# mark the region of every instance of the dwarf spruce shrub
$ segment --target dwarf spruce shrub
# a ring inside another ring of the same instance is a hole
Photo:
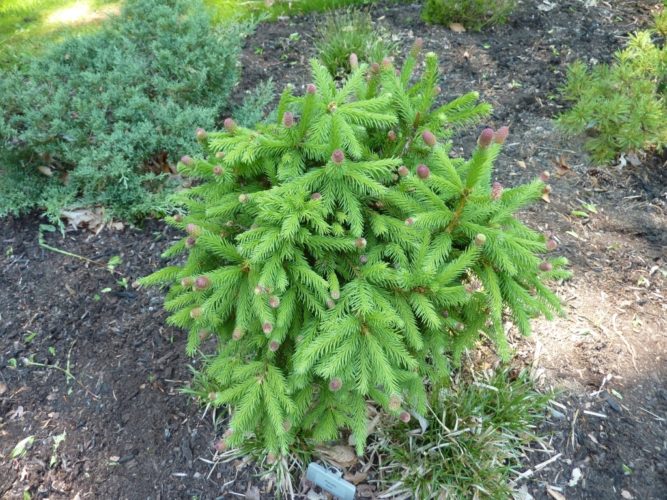
[[[612,65],[600,64],[589,69],[580,61],[570,66],[567,81],[562,90],[564,98],[573,103],[573,107],[559,117],[558,123],[567,134],[588,134],[585,147],[596,162],[609,162],[622,152],[664,148],[667,143],[667,45],[657,40],[655,31],[647,30],[631,35],[627,47],[615,53],[615,60]]]
[[[288,87],[281,96],[275,122],[248,130],[227,119],[223,131],[200,135],[208,154],[201,158],[183,157],[179,170],[199,183],[179,196],[186,213],[166,220],[186,234],[163,255],[185,258],[141,280],[144,285],[167,284],[171,287],[165,301],[171,324],[188,330],[187,351],[194,355],[204,337],[214,334],[220,346],[205,368],[211,385],[209,399],[215,405],[231,405],[233,413],[225,445],[237,446],[253,436],[272,453],[284,453],[297,436],[319,442],[336,439],[344,431],[352,431],[358,453],[363,451],[367,435],[367,405],[372,401],[403,422],[410,420],[410,411],[425,412],[427,382],[447,378],[452,364],[484,334],[493,339],[504,357],[509,351],[503,328],[505,310],[523,333],[530,332],[530,317],[560,310],[558,298],[545,286],[545,280],[563,277],[565,259],[546,257],[548,239],[518,222],[513,213],[542,195],[546,185],[538,179],[529,184],[510,188],[491,184],[493,163],[509,130],[484,130],[470,160],[450,158],[448,137],[453,127],[471,123],[489,111],[474,92],[435,108],[439,67],[435,54],[426,54],[424,73],[411,84],[418,57],[415,48],[399,70],[389,61],[369,66],[361,64],[339,86],[320,62],[312,61],[313,81],[300,96]]]
[[[200,0],[127,0],[121,13],[97,33],[68,40],[39,57],[26,70],[0,75],[0,215],[19,212],[36,207],[47,207],[49,214],[57,218],[62,208],[74,205],[103,205],[116,216],[132,218],[160,208],[164,203],[162,174],[169,171],[169,164],[176,165],[177,153],[194,153],[198,149],[192,133],[196,126],[212,127],[237,80],[237,60],[242,39],[251,26],[230,24],[213,29]]]
[[[489,26],[505,23],[516,4],[516,0],[426,0],[421,16],[428,22],[447,26],[453,23],[460,23],[468,29],[474,31],[479,31]]]

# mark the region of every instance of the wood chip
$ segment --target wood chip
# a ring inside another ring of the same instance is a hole
[[[567,500],[565,496],[561,493],[549,487],[547,487],[547,492],[550,496],[556,500]]]

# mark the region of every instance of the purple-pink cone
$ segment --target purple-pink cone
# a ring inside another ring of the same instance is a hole
[[[201,277],[197,277],[194,284],[195,288],[199,290],[203,290],[209,287],[211,283],[209,278],[205,276],[199,276]]]
[[[331,294],[332,299],[336,300],[340,299],[340,291],[338,290],[333,290],[332,289]]]
[[[408,226],[413,226],[415,222],[415,219],[411,217],[407,217],[409,218],[405,219],[405,225]]]
[[[215,451],[221,453],[227,450],[228,446],[225,440],[223,439],[216,439],[218,440],[214,441],[213,447]]]
[[[390,68],[392,65],[392,61],[389,57],[385,57],[382,61],[382,67],[386,69]]]
[[[331,379],[329,383],[329,388],[332,392],[336,392],[340,390],[342,387],[342,381],[340,378],[336,377],[332,379]]]
[[[423,179],[427,179],[430,175],[430,170],[426,165],[422,164],[420,164],[417,168],[417,174],[419,178]]]
[[[284,113],[282,122],[285,127],[287,128],[291,128],[294,124],[294,117],[292,113],[288,111]]]
[[[498,144],[504,144],[509,134],[509,127],[507,126],[501,126],[495,133],[494,138],[494,142]]]
[[[404,165],[403,165],[398,168],[398,173],[401,177],[405,177],[409,175],[409,169]]]
[[[215,176],[219,176],[223,174],[224,172],[223,166],[217,165],[213,167],[212,171]]]
[[[322,197],[321,193],[317,192],[316,192],[312,194],[311,197],[312,200],[320,200]]]
[[[193,161],[191,157],[187,155],[185,155],[181,157],[180,162],[185,165],[188,166],[192,165]]]
[[[364,238],[358,238],[355,240],[355,244],[356,248],[361,249],[365,248],[367,245],[367,240]]]
[[[546,182],[548,181],[550,177],[550,173],[546,170],[542,172],[541,173],[539,177],[542,182]]]
[[[387,139],[391,142],[395,142],[397,138],[396,132],[393,130],[389,130],[387,134]]]
[[[342,164],[345,158],[344,152],[339,149],[337,149],[332,153],[331,158],[334,163],[338,165]]]
[[[502,197],[503,188],[502,184],[499,182],[494,182],[492,186],[491,194],[491,198],[494,200],[498,200]]]
[[[262,324],[262,329],[265,334],[268,335],[273,331],[273,324],[267,321]]]
[[[198,141],[202,141],[206,140],[207,136],[207,135],[206,131],[202,128],[201,127],[196,129],[196,138]]]
[[[280,347],[280,343],[276,341],[271,341],[269,344],[269,350],[272,352],[276,352],[279,348]]]
[[[399,418],[403,423],[407,423],[410,422],[411,418],[411,415],[406,411],[404,411],[400,413]]]
[[[244,204],[246,204],[250,199],[249,195],[244,193],[240,195],[239,195],[238,199],[239,203]]]
[[[279,297],[275,296],[270,296],[268,302],[270,307],[275,309],[279,307],[280,305],[280,301]]]
[[[358,69],[359,65],[358,58],[356,54],[357,53],[351,53],[349,57],[349,63],[352,70],[354,70]]]
[[[376,62],[375,62],[371,64],[370,69],[371,74],[378,74],[380,71],[380,65]]]
[[[422,138],[425,144],[426,144],[430,147],[434,147],[435,146],[437,141],[435,135],[431,132],[427,130],[422,133]]]
[[[482,148],[486,148],[490,146],[494,138],[495,133],[492,128],[485,128],[481,133],[478,139],[478,145]]]
[[[202,316],[202,309],[199,307],[194,307],[190,312],[190,316],[192,319],[196,319]]]
[[[185,242],[185,246],[188,248],[192,248],[196,243],[196,239],[193,237],[191,236],[187,238]]]
[[[368,256],[366,255],[362,255],[359,257],[359,261],[362,265],[367,263],[368,261]]]
[[[326,304],[327,308],[331,310],[331,309],[335,308],[335,303],[333,299],[330,298],[326,300]]]
[[[306,86],[306,92],[311,95],[315,94],[317,92],[317,88],[315,85],[311,83]]]
[[[232,333],[232,339],[236,341],[240,340],[244,335],[244,330],[240,328],[235,328]]]
[[[540,271],[547,272],[551,271],[553,268],[552,264],[546,261],[544,261],[540,263],[539,267]]]
[[[236,125],[235,121],[231,118],[226,118],[223,123],[224,128],[227,132],[232,133],[236,130]]]
[[[195,224],[191,223],[190,223],[186,225],[186,231],[189,235],[194,236],[198,236],[201,232],[201,228]]]
[[[186,277],[181,280],[181,286],[185,288],[189,288],[193,286],[194,282],[192,278],[190,277]]]
[[[546,243],[546,249],[551,252],[552,251],[556,250],[557,246],[558,246],[557,242],[553,239],[549,239]]]

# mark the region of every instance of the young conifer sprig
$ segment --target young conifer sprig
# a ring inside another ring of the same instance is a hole
[[[142,280],[144,284],[171,284],[165,305],[171,313],[169,323],[189,330],[188,352],[195,353],[206,330],[219,340],[218,352],[206,366],[214,405],[232,405],[233,415],[224,446],[237,446],[251,436],[261,441],[271,453],[284,453],[297,434],[321,442],[338,438],[342,429],[351,429],[359,454],[364,451],[367,429],[367,406],[369,398],[403,421],[426,408],[425,378],[441,380],[466,348],[472,347],[483,330],[493,338],[503,356],[510,355],[501,324],[506,310],[522,332],[529,333],[531,316],[561,311],[559,302],[544,280],[566,278],[565,259],[542,255],[555,248],[553,241],[525,226],[513,216],[518,209],[540,198],[546,185],[540,180],[513,188],[492,184],[492,167],[509,130],[483,131],[478,146],[468,161],[449,157],[452,127],[469,124],[489,111],[473,93],[436,107],[439,75],[436,55],[426,54],[423,74],[413,79],[420,47],[415,46],[398,72],[389,60],[372,67],[361,64],[339,85],[318,61],[312,61],[313,81],[300,96],[289,87],[282,94],[274,121],[248,130],[227,119],[223,132],[206,131],[207,157],[181,162],[180,172],[202,181],[178,195],[187,215],[167,220],[187,234],[164,254],[168,258],[187,252],[185,262],[165,268]]]

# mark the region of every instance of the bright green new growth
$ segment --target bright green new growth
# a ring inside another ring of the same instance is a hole
[[[403,420],[407,410],[425,411],[425,380],[440,381],[449,375],[451,356],[455,361],[485,333],[494,339],[504,357],[509,354],[502,323],[505,309],[524,334],[530,332],[529,317],[560,310],[558,298],[543,284],[546,279],[565,277],[563,257],[546,261],[537,255],[547,252],[546,237],[525,227],[512,214],[541,195],[546,186],[540,181],[510,189],[490,185],[492,166],[505,135],[486,130],[470,161],[449,158],[450,144],[445,140],[454,126],[467,124],[490,112],[473,92],[434,109],[439,67],[435,54],[426,55],[424,74],[411,86],[418,53],[413,49],[400,72],[391,64],[360,66],[339,87],[321,63],[312,61],[313,82],[301,97],[286,88],[278,105],[277,122],[247,130],[226,119],[224,133],[209,133],[204,139],[209,155],[202,159],[183,158],[181,172],[202,182],[179,196],[188,214],[167,219],[189,235],[165,252],[165,258],[188,252],[185,263],[165,268],[142,280],[143,285],[170,284],[165,306],[171,313],[170,324],[189,330],[188,352],[194,354],[207,331],[216,334],[220,350],[205,370],[216,385],[210,397],[215,405],[232,405],[233,412],[227,444],[237,446],[252,435],[274,453],[284,453],[297,435],[320,442],[338,438],[342,428],[352,431],[358,453],[363,451],[367,435],[367,406],[369,398]]]
[[[427,0],[423,7],[422,17],[428,22],[449,26],[452,23],[460,23],[470,30],[479,31],[487,27],[499,24],[504,24],[516,5],[516,0]]]
[[[586,133],[591,136],[584,145],[596,162],[607,162],[613,160],[619,153],[656,148],[660,151],[667,143],[667,46],[654,43],[651,31],[641,31],[631,36],[627,48],[616,52],[614,65],[599,64],[589,70],[582,62],[575,62],[569,69],[567,82],[563,89],[563,96],[575,105],[559,117],[558,122],[565,131],[571,134]]]

